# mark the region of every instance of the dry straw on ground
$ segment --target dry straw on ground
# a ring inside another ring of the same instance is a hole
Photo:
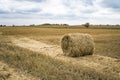
[[[70,33],[72,34],[68,34],[64,35],[61,41],[61,47],[63,51],[63,53],[67,56],[75,57],[88,55],[92,55],[94,51],[94,41],[91,35],[87,34],[77,33]]]
[[[2,32],[0,32],[0,35],[2,35]]]

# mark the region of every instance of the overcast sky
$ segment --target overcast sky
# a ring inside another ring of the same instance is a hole
[[[92,24],[120,24],[120,0],[0,0],[0,24],[13,25],[11,24],[20,25],[38,24],[47,23],[59,23],[76,24],[82,24],[88,22],[89,22]]]

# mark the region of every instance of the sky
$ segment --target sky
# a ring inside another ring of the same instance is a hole
[[[76,25],[83,24],[87,22],[91,23],[92,24],[120,24],[120,0],[0,0],[0,24],[11,25],[25,25],[36,24],[36,25],[45,23],[58,24],[64,24]]]

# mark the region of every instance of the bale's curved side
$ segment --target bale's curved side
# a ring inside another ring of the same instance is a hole
[[[71,34],[64,35],[61,41],[61,47],[63,51],[63,52],[65,55],[75,57],[87,55],[92,55],[94,51],[94,41],[91,35],[87,34],[75,33]]]

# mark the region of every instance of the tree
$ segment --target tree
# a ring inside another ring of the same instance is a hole
[[[43,26],[50,26],[52,24],[48,23],[44,23],[44,24],[41,25]]]
[[[119,26],[119,24],[116,24],[116,26]]]
[[[15,27],[14,23],[12,26],[13,27]]]
[[[90,22],[89,24],[88,22],[83,25],[87,28],[90,26]]]

